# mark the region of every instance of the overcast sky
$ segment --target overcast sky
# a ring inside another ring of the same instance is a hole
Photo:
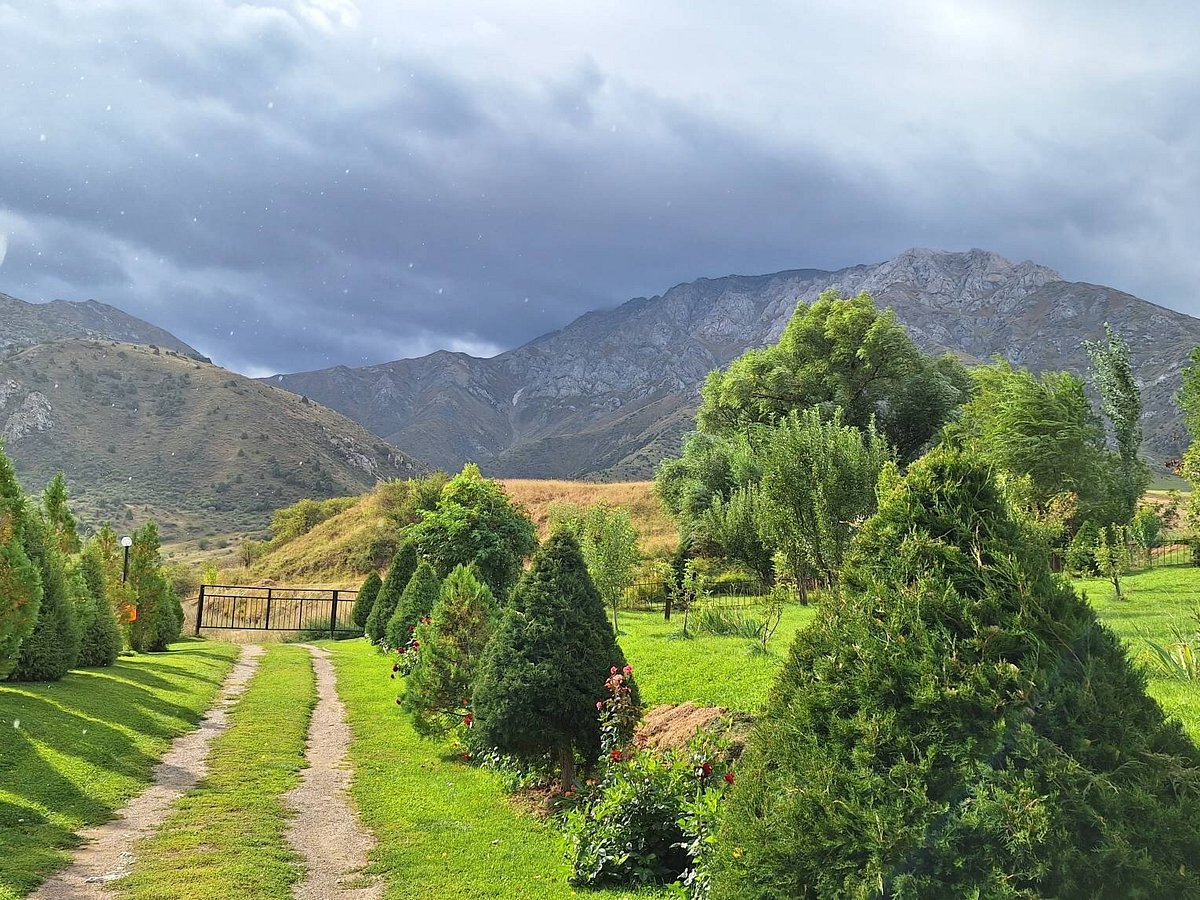
[[[95,298],[162,325],[227,366],[252,375],[372,363],[448,348],[489,355],[566,324],[579,314],[700,277],[882,261],[909,247],[984,248],[1051,266],[1069,278],[1108,284],[1195,315],[1200,306],[1200,13],[1181,3],[1022,2],[734,3],[681,0],[576,3],[306,0],[261,4],[197,0],[0,0],[0,291],[31,301]]]

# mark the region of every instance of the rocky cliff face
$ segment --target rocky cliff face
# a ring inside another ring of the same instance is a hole
[[[114,307],[94,301],[71,302],[58,300],[47,303],[32,304],[0,293],[0,352],[53,341],[95,339],[109,340],[134,344],[153,345],[199,359],[204,359],[199,352],[163,329],[129,315]]]
[[[930,350],[949,350],[976,361],[1000,355],[1028,368],[1086,370],[1089,363],[1081,341],[1100,338],[1106,320],[1129,342],[1145,397],[1146,452],[1159,459],[1177,456],[1184,442],[1181,419],[1171,400],[1188,353],[1200,343],[1200,321],[1104,286],[1069,282],[1050,269],[1029,262],[1015,263],[982,249],[961,253],[914,249],[883,263],[831,272],[810,269],[702,280],[676,286],[659,297],[634,299],[616,309],[584,315],[568,327],[489,360],[444,352],[361,369],[340,368],[274,377],[271,382],[332,407],[431,465],[456,470],[464,461],[479,461],[489,473],[513,477],[648,477],[661,457],[677,452],[679,436],[690,427],[699,387],[708,371],[777,338],[799,300],[810,301],[830,287],[846,293],[870,292],[881,307],[892,307],[918,343]]]

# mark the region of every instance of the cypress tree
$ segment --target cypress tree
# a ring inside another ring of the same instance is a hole
[[[164,607],[160,570],[161,562],[159,537],[156,522],[150,521],[132,535],[133,543],[130,548],[128,584],[136,600],[135,615],[130,628],[130,643],[134,650],[146,652],[156,648],[160,644],[159,621],[160,612]]]
[[[957,451],[939,450],[912,465],[906,478],[883,492],[879,509],[854,541],[843,572],[844,595],[821,610],[813,626],[799,633],[741,762],[715,848],[714,898],[931,897],[1200,897],[1200,751],[1146,692],[1145,676],[1129,662],[1120,641],[1066,582],[1050,574],[1048,550],[1011,517],[986,465]]]
[[[10,677],[15,680],[30,681],[49,681],[61,678],[78,663],[81,640],[81,630],[62,555],[59,551],[55,537],[39,511],[30,509],[23,531],[25,549],[29,559],[39,572],[42,585],[42,598],[34,629],[22,643],[17,664]]]
[[[184,618],[182,606],[170,580],[160,572],[155,579],[152,588],[152,594],[156,596],[156,613],[153,632],[148,649],[152,652],[166,651],[170,644],[178,640],[181,634]]]
[[[379,591],[382,585],[378,572],[372,571],[364,581],[356,597],[352,610],[352,620],[357,627],[365,631],[369,617]]]
[[[5,678],[17,664],[21,643],[34,630],[42,600],[42,587],[40,574],[25,550],[24,535],[26,513],[25,502],[8,457],[0,446],[0,679]]]
[[[43,508],[60,552],[66,555],[78,553],[80,549],[76,520],[70,509],[68,491],[63,473],[58,472],[44,490],[43,497]]]
[[[469,701],[476,682],[481,659],[495,628],[498,617],[498,607],[490,590],[471,567],[459,565],[443,582],[429,622],[418,626],[415,633],[421,645],[417,663],[406,679],[403,705],[413,716],[417,730],[423,733],[447,731],[465,712],[463,704]]]
[[[573,785],[575,753],[592,762],[600,751],[600,731],[596,704],[606,695],[605,682],[612,667],[622,668],[626,661],[615,638],[600,597],[589,576],[578,543],[567,531],[559,531],[534,555],[531,569],[520,579],[484,656],[474,696],[476,722],[485,742],[503,751],[532,759],[551,754],[561,763],[563,790]]]
[[[405,588],[385,629],[384,644],[391,649],[404,646],[420,620],[430,615],[439,593],[441,582],[431,564],[425,561],[421,561]]]
[[[372,644],[379,645],[383,642],[387,625],[393,614],[403,592],[417,567],[418,559],[416,548],[410,543],[405,543],[397,553],[375,599],[368,617],[366,627],[366,635]]]
[[[102,559],[94,544],[89,544],[84,550],[75,583],[79,609],[86,610],[82,631],[82,641],[79,662],[79,666],[107,666],[115,662],[122,648],[123,640],[106,587]]]

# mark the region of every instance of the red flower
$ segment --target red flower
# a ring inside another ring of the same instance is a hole
[[[616,666],[612,666],[610,669],[610,674],[614,674],[613,675],[617,674],[618,670]]]
[[[411,646],[415,649],[419,649],[420,645],[420,641],[413,641]]]
[[[461,702],[463,706],[467,706],[469,702],[467,698],[463,698]]]
[[[465,761],[471,761],[473,757],[471,753],[463,753],[461,758]]]
[[[709,777],[712,773],[712,767],[710,763],[706,762],[701,765],[700,770],[702,777]]]
[[[628,676],[632,674],[633,669],[631,665],[626,665],[623,669],[624,675]]]
[[[473,724],[473,716],[468,713],[463,718],[463,724],[469,727]]]
[[[402,647],[401,647],[396,651],[400,654],[406,653],[405,652],[406,648]]]
[[[731,785],[735,782],[735,777],[733,772],[729,771],[724,774],[723,778],[726,783]]]
[[[398,663],[393,665],[392,671],[393,673],[398,671],[399,667]]]
[[[622,757],[622,751],[618,749],[614,749],[610,754],[610,759],[614,761],[620,761]]]
[[[602,701],[597,701],[596,706],[597,710],[602,710],[604,705]]]

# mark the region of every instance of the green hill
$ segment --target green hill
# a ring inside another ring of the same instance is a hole
[[[151,517],[157,519],[167,540],[261,530],[268,525],[272,511],[302,498],[360,494],[382,480],[421,474],[423,467],[348,419],[309,400],[172,350],[104,341],[65,341],[28,347],[0,359],[0,421],[6,446],[27,489],[38,492],[57,470],[65,471],[80,519],[87,526],[108,519],[130,527]]]

